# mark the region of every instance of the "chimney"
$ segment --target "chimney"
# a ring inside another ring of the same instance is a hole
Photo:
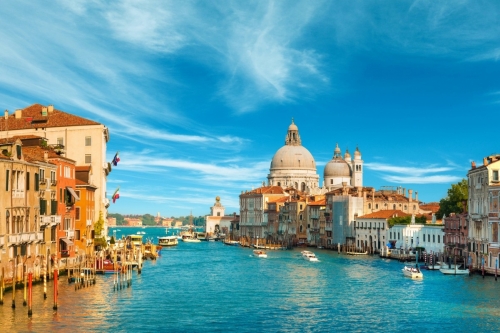
[[[476,164],[475,161],[472,161],[471,164],[472,169],[475,169],[476,168]]]
[[[488,161],[487,158],[483,158],[483,165],[486,166],[488,165]]]
[[[51,113],[54,111],[54,107],[52,104],[48,106],[48,112]]]
[[[4,119],[8,119],[9,113],[9,111],[7,110],[5,110],[4,115]]]
[[[15,119],[21,119],[22,117],[22,110],[20,109],[16,109],[15,112]]]
[[[42,116],[47,116],[48,115],[47,111],[47,107],[42,107]]]
[[[418,201],[418,193],[416,190],[415,195],[415,201],[419,202]]]
[[[44,151],[44,161],[47,162],[48,162],[48,152],[46,151]]]
[[[408,196],[410,204],[412,201],[413,190],[409,189],[408,192]]]

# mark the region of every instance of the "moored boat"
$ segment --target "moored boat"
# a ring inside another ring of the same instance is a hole
[[[261,250],[254,250],[253,252],[255,257],[262,258],[267,258],[267,253],[265,251]]]
[[[233,240],[224,240],[224,244],[226,245],[233,246],[238,246],[240,245],[239,241]]]
[[[445,274],[446,275],[468,275],[469,273],[469,269],[462,269],[457,266],[459,265],[456,265],[452,268],[443,268],[443,267],[439,269],[441,273]]]
[[[194,235],[190,234],[183,234],[182,237],[182,241],[185,242],[201,242],[200,239],[194,237]]]
[[[303,259],[310,261],[318,261],[318,259],[313,252],[309,251],[303,251],[301,252]]]
[[[177,236],[159,236],[158,239],[158,245],[163,246],[174,246],[178,245],[178,241]]]

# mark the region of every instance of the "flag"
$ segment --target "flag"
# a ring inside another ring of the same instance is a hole
[[[119,156],[119,152],[117,152],[114,157],[112,163],[114,166],[118,166],[117,165],[120,160]]]
[[[119,186],[115,191],[112,197],[113,203],[115,203],[116,199],[118,199],[120,197],[119,192]]]

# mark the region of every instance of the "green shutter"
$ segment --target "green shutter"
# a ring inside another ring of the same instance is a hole
[[[22,152],[21,147],[20,145],[16,145],[17,151],[17,156],[18,160],[20,160],[22,156]]]
[[[9,191],[9,170],[6,170],[6,191]]]
[[[37,173],[35,173],[35,191],[39,191],[39,174]]]
[[[57,213],[57,200],[52,200],[51,203],[51,215],[56,215]]]
[[[40,199],[40,215],[45,215],[46,211],[46,200],[42,199]]]

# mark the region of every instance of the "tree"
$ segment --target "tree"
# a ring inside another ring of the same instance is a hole
[[[468,190],[468,183],[466,179],[461,179],[463,180],[456,184],[452,184],[450,189],[448,189],[447,195],[448,196],[440,200],[440,208],[436,215],[437,215],[437,218],[442,218],[443,214],[446,214],[448,217],[452,212],[457,214],[462,213],[467,210]]]
[[[99,238],[103,236],[102,234],[104,227],[104,222],[103,215],[102,211],[100,211],[99,216],[99,218],[97,222],[95,222],[94,227],[95,234],[95,238]]]

